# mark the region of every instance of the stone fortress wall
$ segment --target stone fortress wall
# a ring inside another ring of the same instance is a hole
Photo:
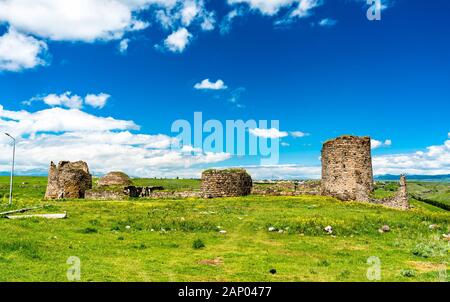
[[[85,162],[60,162],[57,167],[52,161],[50,166],[47,189],[45,198],[49,199],[72,198],[84,198],[98,200],[109,200],[133,198],[190,198],[199,197],[208,198],[245,196],[250,194],[283,196],[310,195],[318,195],[331,196],[344,201],[357,201],[374,203],[405,210],[409,208],[408,196],[405,175],[400,178],[400,187],[396,195],[390,198],[378,199],[372,198],[374,186],[370,137],[360,137],[347,135],[330,140],[323,144],[322,153],[322,181],[275,181],[259,182],[254,187],[251,176],[243,169],[226,169],[222,170],[214,169],[206,170],[202,174],[200,191],[173,192],[165,191],[163,187],[137,187],[132,185],[132,180],[123,172],[111,172],[99,179],[97,188],[92,189],[92,177]]]
[[[400,186],[395,196],[386,198],[380,200],[371,198],[371,202],[374,203],[381,204],[386,206],[403,210],[407,210],[410,209],[409,198],[407,190],[406,176],[402,175],[400,178]]]

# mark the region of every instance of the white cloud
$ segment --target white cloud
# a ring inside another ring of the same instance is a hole
[[[254,128],[249,130],[250,134],[251,134],[257,137],[267,138],[274,139],[280,138],[288,136],[288,133],[286,132],[281,131],[275,128],[265,129],[258,128]]]
[[[226,34],[230,32],[232,24],[234,20],[235,19],[244,15],[245,13],[243,9],[241,9],[237,8],[239,9],[234,9],[227,14],[223,19],[220,25],[220,33],[222,34]]]
[[[155,13],[156,19],[163,28],[173,30],[180,27],[188,27],[194,24],[199,25],[202,30],[207,31],[213,30],[215,26],[215,13],[211,11],[206,10],[205,5],[203,0],[179,0],[173,5],[169,5],[162,9],[158,9]]]
[[[125,54],[127,52],[129,45],[129,39],[124,39],[120,41],[119,46],[119,52],[123,54]]]
[[[65,109],[57,107],[34,112],[29,112],[24,110],[20,111],[16,111],[0,110],[0,129],[7,131],[16,136],[25,136],[30,135],[34,136],[39,133],[48,132],[72,132],[93,131],[91,130],[100,131],[127,130],[137,130],[140,128],[132,121],[117,120],[111,117],[98,117],[84,112],[77,109]]]
[[[289,133],[291,134],[290,135],[293,137],[297,138],[301,138],[309,135],[310,134],[300,131],[293,131]]]
[[[116,39],[122,36],[123,34],[133,23],[131,8],[121,1],[97,0],[77,0],[69,1],[47,0],[8,0],[6,1],[0,1],[0,21],[6,22],[18,29],[18,30],[49,39],[61,41],[94,41],[98,39],[105,40]]]
[[[337,21],[333,19],[327,18],[323,19],[319,22],[319,24],[320,26],[325,27],[331,27],[337,24]]]
[[[375,157],[373,161],[375,174],[379,175],[388,174],[400,174],[404,173],[411,174],[422,174],[426,175],[441,174],[450,174],[450,132],[449,137],[442,145],[430,146],[424,151],[419,151],[414,153],[396,154],[379,156]]]
[[[52,94],[43,97],[43,102],[50,106],[61,106],[70,108],[74,109],[78,109],[82,107],[82,98],[76,95],[71,95],[70,91],[65,93],[60,95]]]
[[[32,36],[55,41],[78,41],[90,43],[100,41],[121,40],[119,50],[125,53],[129,40],[126,36],[149,27],[150,22],[160,24],[164,29],[175,31],[164,41],[169,50],[176,52],[182,52],[192,36],[189,32],[189,28],[197,28],[203,31],[213,30],[215,26],[215,13],[205,8],[204,0],[72,0],[68,1],[54,0],[0,0],[0,24],[5,24],[14,28],[25,37],[29,36],[27,45],[37,45],[38,53],[42,50],[46,50],[46,44],[31,37]],[[18,69],[9,62],[5,63],[0,53],[0,61],[4,69]],[[27,60],[24,67],[42,65],[43,61],[38,61],[34,63]],[[139,13],[147,11],[145,15]],[[12,55],[8,49],[10,57]],[[5,59],[10,59],[7,55]]]
[[[384,140],[386,141],[381,141],[374,139],[372,139],[371,142],[371,148],[373,149],[377,149],[383,147],[388,147],[392,145],[392,141],[389,139]]]
[[[4,110],[0,104],[0,132],[8,132],[17,138],[17,169],[19,173],[35,172],[46,173],[50,161],[71,160],[86,160],[94,173],[105,173],[112,170],[123,170],[131,175],[144,177],[165,176],[178,176],[186,174],[184,170],[227,160],[231,155],[224,153],[212,153],[192,148],[188,150],[172,150],[170,147],[177,139],[161,134],[152,135],[141,133],[133,133],[139,130],[139,126],[132,121],[120,120],[109,117],[101,117],[89,114],[76,109],[53,108],[35,112]],[[0,139],[0,171],[5,171],[9,169],[10,155],[10,147],[8,138],[3,135]]]
[[[185,0],[183,6],[181,10],[181,20],[183,25],[185,26],[189,26],[199,13],[201,12],[202,8],[199,2],[192,0]]]
[[[97,95],[93,94],[88,94],[85,98],[85,103],[90,106],[96,108],[103,108],[106,104],[110,96],[109,94],[101,93]]]
[[[0,37],[0,71],[13,71],[15,72],[33,68],[47,64],[45,57],[47,54],[47,44],[32,37],[19,33],[13,28],[9,28],[8,32],[1,36]]]
[[[228,88],[225,84],[223,80],[220,79],[215,82],[212,82],[208,79],[206,79],[201,82],[194,85],[194,88],[198,90],[223,90]]]
[[[273,16],[279,13],[283,9],[292,9],[290,13],[290,17],[304,17],[310,14],[310,10],[321,4],[322,1],[316,0],[228,0],[228,4],[232,5],[241,4],[247,4],[251,10],[255,10],[265,15]]]
[[[203,31],[209,31],[214,30],[216,22],[215,15],[215,13],[213,12],[206,12],[204,16],[203,22],[201,23],[201,27]]]
[[[38,96],[34,97],[27,101],[23,102],[26,105],[30,105],[34,102],[39,101],[43,102],[49,106],[54,107],[64,107],[74,109],[81,109],[84,104],[88,105],[92,107],[101,109],[105,106],[111,95],[103,93],[97,94],[88,94],[84,99],[78,95],[74,94],[69,91],[59,94],[51,94]]]
[[[261,13],[267,15],[274,15],[278,13],[280,9],[285,7],[289,7],[298,2],[298,0],[228,0],[228,4],[232,5],[239,4],[246,4],[253,10],[257,10]]]
[[[300,0],[296,9],[295,10],[291,12],[290,16],[293,17],[303,18],[309,16],[311,12],[312,9],[320,5],[321,5],[321,1],[317,0]]]
[[[191,40],[192,38],[192,34],[185,28],[181,28],[169,35],[164,42],[164,44],[165,48],[172,52],[176,52],[180,53],[184,51],[184,50]]]

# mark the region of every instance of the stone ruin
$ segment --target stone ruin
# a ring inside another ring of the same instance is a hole
[[[353,200],[362,201],[370,201],[370,196],[374,188],[371,152],[371,137],[342,136],[335,139],[327,141],[323,146],[321,155],[322,165],[322,194],[328,196],[332,196],[345,201]]]
[[[400,181],[400,187],[398,193],[393,197],[381,199],[372,198],[374,187],[371,148],[371,137],[342,136],[335,139],[327,141],[323,146],[322,151],[322,170],[321,193],[322,195],[334,197],[344,201],[360,201],[386,205],[387,206],[404,210],[409,208],[409,203],[406,182],[406,177],[402,175]]]
[[[72,199],[85,198],[85,191],[92,188],[92,176],[89,172],[88,164],[80,160],[76,162],[60,161],[57,166],[52,162],[51,162],[48,175],[48,180],[45,198],[48,199],[61,199],[65,198]]]
[[[164,188],[160,186],[156,186],[140,187],[134,186],[132,181],[128,175],[122,172],[114,171],[116,172],[110,172],[108,173],[97,181],[97,187],[90,190],[86,191],[85,198],[91,200],[121,200],[129,198],[138,198],[153,197],[155,191],[164,190]]]
[[[320,181],[316,180],[263,180],[261,181],[256,181],[253,183],[252,194],[256,195],[271,196],[289,196],[312,195],[320,195]]]
[[[86,191],[85,198],[91,200],[122,200],[130,198],[138,198],[153,197],[155,191],[160,190],[164,190],[164,187],[152,187],[154,186],[147,187],[125,186],[116,186],[110,187],[106,186],[102,186]]]
[[[409,198],[407,190],[406,176],[405,175],[401,175],[400,180],[400,186],[395,196],[386,198],[380,200],[372,199],[373,204],[374,203],[379,203],[383,205],[403,210],[407,210],[410,209]]]
[[[230,197],[245,196],[250,194],[252,189],[252,177],[243,169],[227,169],[223,170],[211,169],[212,170],[207,170],[202,173],[201,184],[201,189],[203,197],[207,198],[226,197]]]
[[[114,171],[115,172],[110,172],[108,173],[97,181],[98,186],[130,186],[132,185],[132,181],[128,175],[122,172]]]

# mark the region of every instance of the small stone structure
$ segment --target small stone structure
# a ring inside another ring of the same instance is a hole
[[[371,151],[371,141],[370,137],[342,136],[335,139],[327,141],[323,146],[322,151],[322,181],[321,186],[322,195],[332,196],[345,201],[355,200],[356,201],[370,201],[370,196],[374,188]]]
[[[410,209],[409,199],[407,190],[406,177],[405,175],[401,175],[400,180],[400,186],[395,196],[386,198],[380,200],[372,199],[371,201],[374,203],[378,203],[386,206],[403,210],[407,210]]]
[[[56,166],[52,161],[49,170],[47,187],[45,197],[47,199],[57,199],[68,198],[70,199],[85,198],[85,191],[92,188],[92,178],[87,163],[80,161],[74,162],[62,161]]]
[[[252,189],[252,177],[243,169],[227,169],[223,170],[211,169],[212,170],[207,170],[202,173],[201,184],[201,189],[203,197],[207,198],[224,197],[230,197],[245,196],[250,194]]]
[[[122,172],[114,171],[116,172],[110,172],[104,176],[99,179],[97,183],[100,186],[131,186],[132,182],[129,176],[126,174]]]

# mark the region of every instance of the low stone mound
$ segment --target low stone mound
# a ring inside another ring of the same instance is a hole
[[[256,195],[273,196],[293,196],[306,195],[320,195],[321,191],[321,185],[320,181],[315,180],[297,181],[287,180],[275,181],[258,181],[254,182],[252,190],[252,194]]]
[[[100,186],[131,186],[132,182],[130,178],[127,174],[117,171],[113,171],[115,172],[110,172],[104,176],[99,179],[97,183]]]
[[[87,163],[80,161],[74,162],[62,161],[56,166],[52,161],[49,169],[48,182],[45,197],[47,199],[58,199],[67,198],[72,199],[85,198],[85,191],[92,188],[92,178]]]
[[[230,169],[222,170],[210,169],[212,170],[207,170],[202,173],[202,178],[201,189],[203,197],[207,198],[224,197],[230,197],[245,196],[251,193],[253,183],[250,175],[243,169]]]

